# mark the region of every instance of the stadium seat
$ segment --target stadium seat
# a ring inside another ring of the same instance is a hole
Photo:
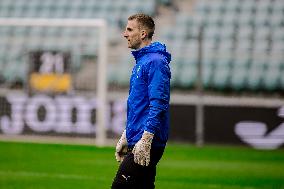
[[[212,68],[208,66],[203,66],[202,77],[202,83],[204,88],[207,88],[212,87],[212,70],[211,70]]]
[[[222,16],[221,23],[224,26],[231,26],[231,27],[235,25],[236,24],[238,19],[238,15],[237,15],[236,11],[229,12],[231,11],[227,10],[228,11],[224,14],[220,16]],[[235,7],[234,9],[236,9]]]
[[[265,55],[266,55],[270,48],[269,47],[269,42],[268,40],[264,40],[260,39],[262,40],[255,40],[255,42],[253,46],[253,51],[264,54]]]
[[[272,12],[276,12],[280,11],[279,12],[284,9],[284,5],[282,0],[274,0],[272,7],[272,11],[273,10]]]
[[[158,3],[166,6],[170,6],[172,4],[172,0],[158,0]]]
[[[179,70],[178,74],[179,78],[179,85],[184,88],[191,88],[193,86],[196,79],[197,73],[197,66],[196,62],[189,62],[189,61],[184,59],[180,59],[179,66]]]
[[[280,76],[280,80],[281,90],[284,90],[284,74],[281,74]],[[283,69],[284,71],[283,67],[281,73],[283,73]]]
[[[281,73],[279,69],[269,67],[271,68],[267,70],[266,69],[264,81],[264,86],[267,88],[265,89],[271,90],[275,90],[280,83],[280,77]]]
[[[252,90],[256,90],[260,88],[261,80],[263,76],[263,69],[262,65],[260,65],[254,64],[256,65],[252,65],[249,70],[248,81],[247,79],[248,88]]]
[[[204,32],[204,36],[205,40],[212,39],[216,39],[216,40],[220,39],[220,28],[216,25],[217,26],[208,27],[210,28],[205,28]]]
[[[2,0],[0,3],[0,17],[36,18],[104,18],[109,22],[108,37],[111,42],[116,42],[119,36],[117,36],[119,24],[119,17],[124,13],[126,17],[125,20],[130,13],[143,12],[153,15],[155,10],[155,1],[149,0],[142,2],[138,0],[116,0],[118,1],[107,0],[103,1],[99,0],[70,1],[66,0],[47,0],[43,1],[37,0],[24,1],[20,0]],[[74,49],[74,44],[80,38],[88,36],[92,39],[85,39],[86,43],[93,43],[90,45],[82,44],[82,50],[84,54],[97,52],[97,48],[96,45],[98,40],[93,36],[98,35],[93,31],[94,35],[89,34],[85,31],[75,31],[71,29],[65,28],[59,31],[58,28],[50,28],[46,29],[38,28],[33,28],[30,30],[26,30],[25,28],[21,27],[12,30],[8,27],[0,27],[0,39],[4,38],[5,39],[12,34],[16,37],[21,35],[23,39],[26,36],[32,37],[28,45],[30,49],[42,48],[51,49]],[[42,45],[41,40],[43,37],[50,40]],[[10,43],[10,41],[2,40],[0,43]],[[70,40],[70,38],[77,39],[77,40]],[[9,70],[13,70],[11,65]],[[60,35],[60,38],[56,37]]]
[[[198,62],[198,43],[197,39],[200,33],[200,26],[204,24],[203,52],[204,78],[205,86],[220,89],[227,87],[237,90],[248,88],[252,90],[273,90],[283,86],[280,79],[284,72],[283,68],[284,36],[283,27],[284,23],[283,16],[284,5],[283,0],[245,0],[240,2],[235,0],[199,0],[194,2],[192,12],[180,11],[173,15],[174,24],[161,25],[159,40],[164,40],[173,56],[172,73],[173,85],[191,88],[197,74],[196,66]],[[0,17],[41,18],[104,18],[109,22],[108,37],[110,44],[115,44],[120,40],[118,34],[124,26],[129,15],[138,12],[144,12],[155,16],[158,1],[152,0],[141,1],[137,0],[78,0],[74,1],[64,0],[31,0],[27,2],[22,0],[0,0]],[[53,28],[44,29],[38,28],[26,29],[22,27],[15,29],[8,27],[0,27],[0,49],[22,48],[26,50],[39,48],[58,49],[75,52],[75,43],[81,41],[81,52],[85,54],[93,53],[98,51],[95,31],[89,32],[85,30],[76,31],[66,28],[60,30]],[[118,62],[127,62],[113,67],[113,73],[122,68],[129,69],[126,63],[130,61],[131,57],[126,58],[122,57]],[[118,81],[125,85],[128,81],[127,72],[120,71]],[[17,56],[18,50],[0,54],[0,58]],[[51,39],[46,44],[41,44],[41,38]],[[25,37],[31,38],[28,45],[23,43]],[[280,69],[273,75],[274,66]],[[265,57],[275,57],[267,60]],[[12,65],[7,69],[12,70]],[[111,81],[115,80],[110,76]]]
[[[227,87],[229,82],[230,71],[232,62],[232,58],[233,57],[222,54],[219,54],[214,60],[214,67],[213,82],[213,86],[219,89],[223,89]]]
[[[179,80],[179,64],[178,66],[177,61],[173,60],[170,64],[171,76],[171,86],[173,87],[177,87],[179,83],[178,78]]]
[[[24,82],[26,79],[27,68],[27,64],[23,64],[23,61],[21,60],[13,60],[12,62],[8,62],[6,65],[6,68],[4,73],[3,74],[4,77],[6,81],[8,81],[10,83],[17,82],[15,81],[20,81]]]
[[[131,71],[134,65],[133,63],[134,59],[129,54],[127,55],[123,55],[121,61],[111,65],[109,63],[109,66],[113,66],[112,70],[111,68],[109,73],[110,74],[109,77],[111,80],[110,82],[124,86],[128,86],[131,73]]]
[[[170,41],[174,40],[175,35],[173,31],[172,32],[172,27],[167,27],[163,28],[163,29],[160,34],[160,38],[164,41]]]
[[[235,51],[243,52],[245,53],[250,51],[252,48],[253,44],[251,39],[242,38],[244,39],[240,39],[236,45],[235,49],[237,50]]]
[[[246,67],[240,66],[238,67],[234,67],[231,74],[231,85],[233,89],[237,91],[241,90],[245,88],[245,84],[247,79],[248,71]]]
[[[237,40],[242,39],[248,39],[252,37],[253,33],[253,27],[249,26],[247,26],[241,25],[240,27],[239,25],[239,29],[238,27],[236,38],[237,36]]]
[[[261,28],[267,26],[269,23],[269,12],[267,11],[258,10],[256,13],[255,18],[254,16],[253,24],[258,27]]]
[[[241,9],[241,11],[238,16],[238,19],[236,21],[237,24],[243,26],[252,26],[253,18],[253,13],[251,11],[247,11],[243,9]],[[246,2],[245,0],[244,2]]]
[[[279,57],[279,54],[283,54],[284,48],[284,41],[273,41],[272,45],[271,46],[271,52],[272,52],[278,55]]]
[[[230,81],[232,89],[237,90],[241,90],[245,88],[246,88],[247,76],[248,78],[249,72],[249,66],[251,63],[251,55],[245,51],[236,51],[235,55],[234,56],[231,65]]]

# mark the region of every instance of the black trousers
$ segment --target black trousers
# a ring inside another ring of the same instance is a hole
[[[156,166],[162,156],[164,151],[164,147],[160,147],[162,148],[153,148],[151,149],[150,158],[150,162],[149,166],[142,166],[134,162],[134,156],[131,151],[133,150],[131,148],[129,149],[127,154],[124,159],[121,163],[118,170],[111,187],[113,189],[153,189],[155,188],[154,181],[155,183],[156,170]]]

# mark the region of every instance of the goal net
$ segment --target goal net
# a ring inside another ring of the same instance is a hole
[[[17,88],[24,89],[22,94],[8,94],[4,100],[9,105],[1,105],[0,131],[3,133],[14,134],[20,134],[25,132],[54,133],[63,133],[72,134],[77,133],[89,135],[96,134],[96,145],[104,145],[106,141],[106,117],[107,101],[106,97],[107,85],[106,68],[107,60],[107,25],[105,21],[101,19],[60,19],[12,18],[0,18],[0,64],[2,72],[0,73],[1,79],[5,82],[1,82],[1,88]],[[79,95],[89,96],[95,96],[95,99],[86,99]],[[91,115],[95,108],[95,116]],[[93,117],[95,117],[95,121],[92,121]]]

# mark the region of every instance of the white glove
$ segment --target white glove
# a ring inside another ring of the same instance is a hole
[[[125,152],[126,154],[127,146],[126,131],[127,130],[124,130],[121,137],[117,143],[116,147],[115,156],[116,160],[119,162],[123,161],[125,153],[124,155]]]
[[[141,138],[135,145],[132,152],[134,155],[134,162],[140,165],[144,166],[148,166],[150,162],[150,154],[151,146],[154,135],[154,134],[151,133],[145,130]]]

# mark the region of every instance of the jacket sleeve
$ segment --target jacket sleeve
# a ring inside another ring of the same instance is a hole
[[[159,130],[160,130],[162,126],[160,123],[161,120],[165,115],[169,107],[170,93],[170,71],[169,67],[167,63],[163,62],[163,60],[156,60],[152,62],[151,61],[148,76],[148,92],[150,104],[150,108],[146,124],[144,130],[154,134]]]

